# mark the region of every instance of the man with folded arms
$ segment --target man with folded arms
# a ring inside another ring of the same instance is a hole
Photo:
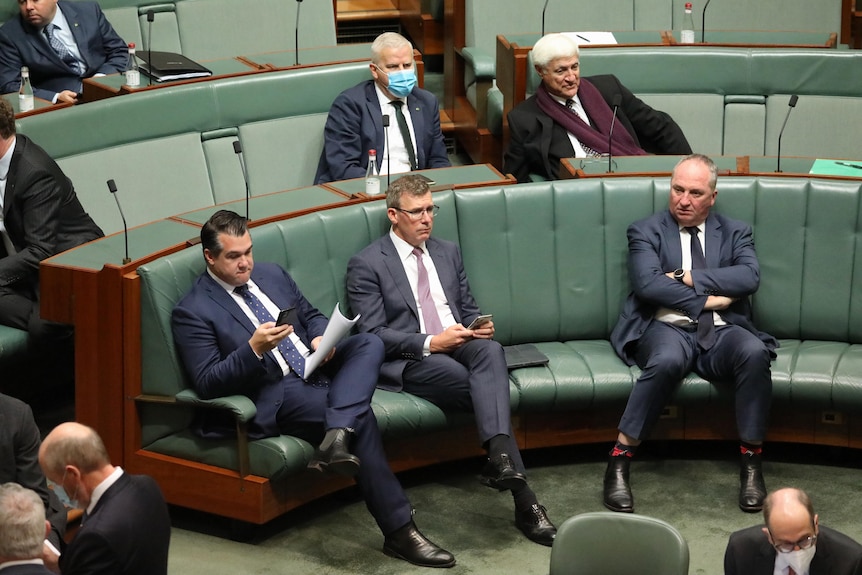
[[[778,341],[754,327],[749,299],[759,288],[760,272],[750,225],[710,211],[716,200],[717,169],[710,158],[695,153],[679,161],[672,174],[668,208],[628,226],[628,275],[632,289],[610,338],[616,353],[629,365],[637,365],[641,370],[618,426],[618,439],[611,451],[604,480],[604,505],[614,511],[633,512],[634,504],[629,481],[629,467],[638,445],[649,435],[673,391],[691,370],[716,386],[728,386],[734,391],[737,428],[740,440],[740,484],[738,504],[744,512],[760,511],[766,492],[762,471],[762,443],[766,434],[772,387],[770,366]]]
[[[387,462],[375,416],[370,406],[384,352],[381,339],[369,334],[357,334],[341,341],[328,357],[326,363],[310,374],[305,374],[305,357],[318,348],[329,320],[306,299],[288,273],[275,264],[253,262],[252,241],[245,218],[228,210],[219,210],[201,229],[201,243],[207,268],[172,312],[173,335],[182,361],[197,393],[205,399],[244,394],[254,402],[257,412],[248,425],[249,438],[257,439],[287,434],[320,444],[307,467],[355,477],[367,506],[384,535],[384,553],[423,567],[452,567],[455,557],[423,536],[412,519],[413,508]],[[200,432],[206,437],[224,437],[233,433],[234,425],[211,409],[200,423]],[[297,318],[277,326],[279,310],[295,309]]]
[[[423,398],[443,409],[474,411],[481,442],[488,453],[488,460],[480,479],[483,484],[496,489],[511,491],[514,498],[516,526],[532,541],[550,547],[557,531],[527,483],[524,466],[511,427],[509,381],[504,352],[500,344],[493,340],[494,326],[491,320],[473,329],[467,328],[481,313],[470,291],[459,248],[453,243],[430,237],[437,209],[426,180],[417,175],[405,175],[394,182],[387,191],[387,214],[391,224],[391,231],[351,258],[348,265],[347,289],[352,309],[360,315],[359,330],[380,336],[386,347],[386,359],[381,370],[381,387],[395,391],[401,390]]]

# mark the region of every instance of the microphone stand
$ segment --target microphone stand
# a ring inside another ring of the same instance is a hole
[[[117,187],[114,180],[110,178],[106,183],[110,193],[112,194],[116,202],[123,223],[125,246],[125,256],[122,261],[124,266],[132,262],[129,256],[128,231],[126,220],[120,203],[116,194],[117,190]]]
[[[781,141],[783,134],[785,128],[790,114],[792,110],[796,105],[798,100],[798,95],[791,95],[788,105],[789,107],[780,131],[778,136],[777,163],[777,167],[776,172],[781,173],[780,165],[781,157]]]
[[[390,161],[390,151],[388,148],[388,128],[390,124],[390,118],[388,114],[384,114],[382,118],[383,118],[384,135],[384,146],[386,154],[387,164],[387,190],[390,185],[391,162]]]
[[[701,43],[705,42],[704,37],[705,39],[705,16],[706,10],[711,0],[707,0],[704,6],[702,13],[702,26]]]
[[[297,0],[296,22],[295,25],[295,66],[299,66],[299,60],[298,56],[299,50],[299,25],[300,11],[302,0]]]
[[[151,9],[146,12],[146,17],[148,24],[148,39],[147,43],[148,57],[148,85],[152,86],[153,67],[152,56],[152,25],[154,21],[154,11]]]
[[[608,143],[608,173],[613,173],[612,164],[612,136],[619,107],[621,103],[621,94],[618,93],[613,96],[612,104],[613,102],[613,117],[609,132]]]
[[[541,33],[543,37],[545,34],[545,14],[546,10],[549,0],[545,0],[542,12]]]
[[[245,185],[246,197],[246,220],[250,221],[249,210],[249,201],[250,193],[247,172],[243,157],[241,142],[238,139],[233,142],[233,149],[238,158],[243,176]]]

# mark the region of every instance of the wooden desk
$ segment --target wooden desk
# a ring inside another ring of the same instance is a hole
[[[15,113],[15,118],[18,119],[54,110],[70,107],[73,104],[63,103],[53,104],[49,101],[38,98],[34,98],[34,109],[26,112],[21,112],[19,106],[19,100],[18,93],[3,94],[3,96],[11,105]]]
[[[504,175],[491,165],[487,164],[459,166],[422,170],[415,172],[425,175],[433,180],[432,190],[443,189],[464,189],[497,185],[507,185],[517,183],[513,177]],[[365,178],[359,178],[327,183],[322,186],[354,198],[376,199],[385,197],[385,193],[375,196],[366,196],[364,192],[365,188]],[[384,174],[381,178],[381,190],[384,191],[386,186],[386,178]],[[393,181],[406,174],[392,174],[390,180]]]
[[[701,35],[701,30],[695,31],[695,37],[698,41],[693,45],[698,46],[733,47],[807,48],[836,48],[838,43],[838,32],[829,33],[798,31],[759,30],[713,30],[707,29],[703,35],[704,43],[699,42]],[[666,44],[691,46],[692,44],[680,44],[680,30],[663,32]]]
[[[788,176],[797,177],[806,175],[819,178],[857,179],[862,177],[862,169],[835,164],[834,160],[819,160],[807,157],[781,157],[781,172],[777,172],[778,158],[773,156],[712,156],[721,176],[733,175]],[[608,173],[608,161],[606,157],[597,159],[575,158],[568,158],[561,160],[559,179],[582,178],[602,178],[644,176],[652,177],[671,174],[675,165],[684,156],[621,156],[612,158],[613,173]],[[846,164],[862,166],[862,161],[846,160],[838,160]],[[819,164],[815,170],[815,163]]]
[[[136,87],[131,87],[125,84],[125,76],[121,74],[112,74],[98,77],[86,78],[83,82],[83,103],[95,101],[110,97],[190,83],[211,81],[212,80],[271,71],[271,68],[256,65],[238,58],[200,62],[213,72],[212,76],[160,83],[154,81],[150,85],[147,75],[141,72],[141,84]]]

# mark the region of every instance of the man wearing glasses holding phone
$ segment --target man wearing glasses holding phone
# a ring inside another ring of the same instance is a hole
[[[395,181],[386,192],[387,215],[391,223],[390,231],[350,259],[347,274],[347,292],[353,312],[360,314],[358,329],[378,335],[384,342],[386,354],[381,370],[380,387],[395,391],[404,391],[422,398],[446,410],[473,411],[482,444],[488,453],[488,461],[480,477],[483,484],[496,489],[511,491],[515,502],[516,525],[531,541],[550,546],[557,531],[527,483],[523,462],[512,434],[508,372],[502,346],[493,340],[494,326],[492,319],[474,326],[481,313],[470,291],[458,246],[454,243],[430,237],[438,210],[426,181],[418,175],[406,175]]]
[[[731,534],[725,556],[725,575],[862,575],[862,545],[843,534],[829,528],[820,526],[809,496],[799,488],[784,488],[769,494],[764,503],[763,511],[766,527],[754,526]]]

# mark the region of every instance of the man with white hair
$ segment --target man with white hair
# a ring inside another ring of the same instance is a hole
[[[536,93],[513,109],[508,116],[510,141],[504,157],[504,172],[513,174],[520,182],[530,181],[532,174],[547,179],[558,179],[561,158],[597,157],[608,153],[612,145],[613,155],[639,155],[650,154],[689,155],[692,150],[681,129],[669,115],[652,108],[636,97],[614,75],[600,75],[581,79],[578,44],[567,35],[557,33],[544,36],[533,46],[532,53],[535,70],[543,80]],[[615,105],[617,112],[614,131],[610,132]]]
[[[44,565],[42,558],[43,541],[51,529],[50,523],[46,520],[44,506],[39,496],[31,490],[11,482],[0,485],[0,571],[5,575],[46,575],[52,573]]]

